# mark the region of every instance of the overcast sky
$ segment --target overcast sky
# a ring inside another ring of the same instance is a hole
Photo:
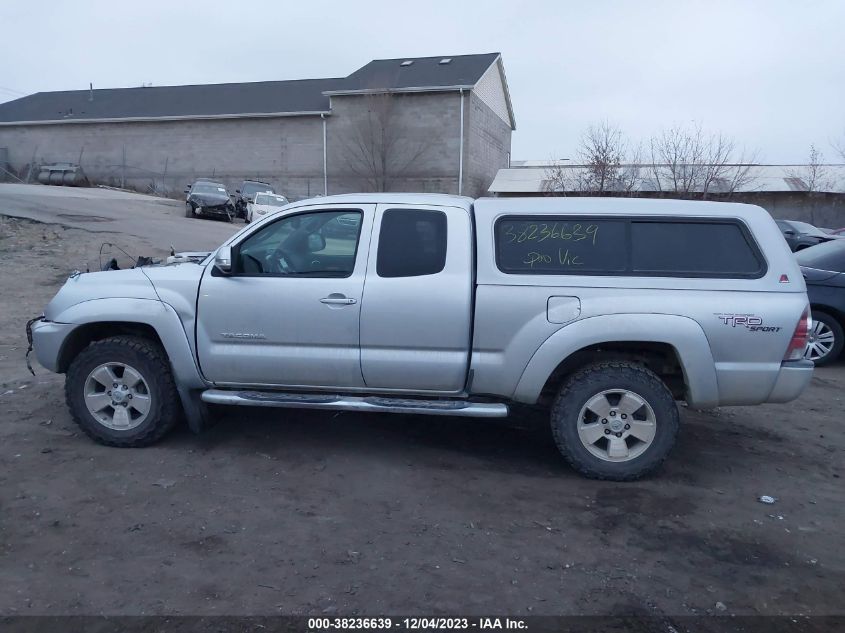
[[[512,153],[515,160],[574,157],[581,131],[602,119],[617,123],[632,139],[644,139],[667,125],[695,121],[707,129],[725,132],[750,149],[757,149],[762,162],[805,162],[810,142],[815,142],[829,162],[840,162],[829,142],[845,137],[845,1],[601,1],[383,1],[255,2],[159,1],[127,3],[108,1],[1,2],[0,8],[0,101],[39,91],[114,87],[250,81],[344,76],[374,58],[502,52],[517,123]]]

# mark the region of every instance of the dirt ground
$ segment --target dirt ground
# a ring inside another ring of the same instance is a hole
[[[135,239],[0,217],[0,615],[45,614],[502,614],[683,615],[706,614],[845,614],[845,548],[843,544],[843,408],[844,364],[817,370],[810,389],[794,404],[682,412],[683,428],[675,451],[660,474],[630,485],[580,479],[558,456],[544,417],[522,413],[504,421],[283,411],[223,411],[216,426],[198,438],[182,428],[153,448],[124,450],[97,446],[74,427],[63,402],[62,379],[39,368],[33,378],[23,364],[26,319],[39,313],[72,269],[96,258],[103,239],[137,252]],[[757,501],[764,494],[778,498],[773,506]]]

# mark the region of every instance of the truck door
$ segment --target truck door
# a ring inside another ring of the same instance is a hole
[[[376,213],[361,309],[361,367],[367,388],[394,389],[454,393],[464,390],[467,375],[471,331],[473,268],[473,237],[469,212],[461,208],[397,204],[379,204]]]
[[[202,279],[197,308],[197,344],[200,366],[206,378],[223,385],[263,385],[293,387],[363,388],[359,348],[359,319],[364,278],[367,262],[367,248],[375,205],[307,207],[258,226],[232,246],[232,273],[224,275],[209,265]]]

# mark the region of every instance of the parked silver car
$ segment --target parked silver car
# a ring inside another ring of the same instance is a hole
[[[115,446],[143,446],[162,438],[183,412],[194,431],[202,427],[208,404],[488,417],[505,417],[516,403],[548,409],[553,433],[561,453],[578,472],[591,477],[628,481],[655,470],[669,454],[679,428],[678,400],[697,408],[790,401],[809,383],[814,365],[803,358],[809,324],[808,300],[802,274],[777,226],[763,208],[739,204],[638,199],[530,198],[472,199],[440,195],[360,194],[305,200],[245,227],[202,261],[72,276],[32,327],[36,356],[45,368],[66,374],[66,399],[77,423],[96,441]]]

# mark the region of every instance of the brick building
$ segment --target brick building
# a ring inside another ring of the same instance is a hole
[[[344,78],[245,83],[82,90],[38,93],[0,105],[0,148],[5,148],[9,166],[20,175],[30,174],[30,166],[56,162],[80,163],[92,182],[174,194],[196,177],[212,176],[231,186],[248,177],[268,181],[293,200],[316,195],[375,189],[454,193],[476,196],[485,193],[499,169],[508,165],[514,120],[501,55],[493,54],[375,60]]]

